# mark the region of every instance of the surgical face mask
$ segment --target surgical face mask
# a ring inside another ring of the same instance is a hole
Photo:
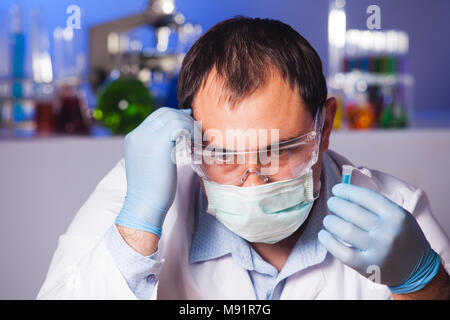
[[[302,225],[307,218],[315,200],[319,196],[313,194],[313,174],[311,168],[307,173],[294,179],[249,187],[242,187],[220,184],[207,180],[203,180],[204,187],[208,201],[207,212],[213,215],[231,231],[250,242],[259,242],[273,244],[291,235]]]

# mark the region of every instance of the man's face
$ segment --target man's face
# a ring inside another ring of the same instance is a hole
[[[270,131],[277,128],[280,141],[288,140],[310,132],[313,127],[314,119],[306,107],[297,88],[292,88],[289,83],[284,80],[279,73],[275,71],[270,74],[263,86],[231,107],[224,94],[224,90],[221,80],[213,69],[203,86],[198,91],[193,103],[193,115],[195,120],[201,122],[203,132],[220,132],[222,136],[226,137],[226,130],[239,130],[243,131],[264,129],[268,133],[266,137],[258,136],[257,146],[252,145],[253,141],[247,141],[247,147],[251,149],[263,145],[270,145]],[[331,106],[331,112],[326,112],[324,128],[322,132],[322,142],[320,147],[319,160],[313,168],[314,184],[317,188],[320,177],[321,167],[321,156],[328,147],[328,139],[335,110],[335,99],[331,99],[326,103]],[[250,174],[241,186],[253,186],[265,183],[257,174]],[[233,145],[226,145],[227,149],[233,149]]]

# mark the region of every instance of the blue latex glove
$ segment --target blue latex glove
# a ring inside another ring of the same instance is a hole
[[[435,276],[439,268],[440,262],[439,254],[432,250],[417,222],[411,214],[387,198],[371,190],[354,185],[341,183],[333,187],[332,191],[334,195],[327,202],[329,210],[335,214],[325,216],[323,223],[327,231],[321,230],[318,236],[320,241],[332,255],[367,278],[372,274],[370,266],[379,266],[381,284],[388,285],[393,293],[410,293],[421,289]],[[345,245],[340,240],[346,242],[352,246]]]
[[[176,164],[171,160],[176,138],[184,132],[193,135],[194,120],[190,115],[191,109],[176,110],[171,108],[164,107],[155,111],[149,116],[135,129],[125,137],[125,157],[127,188],[124,204],[116,220],[116,224],[138,230],[151,232],[160,237],[165,215],[172,204],[175,196],[177,180]]]

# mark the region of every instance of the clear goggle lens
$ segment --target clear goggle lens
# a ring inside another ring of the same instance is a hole
[[[244,183],[248,175],[252,173],[256,174],[265,182],[272,182],[293,179],[305,174],[317,161],[318,157],[320,138],[320,133],[322,127],[318,111],[314,124],[313,130],[296,138],[277,144],[275,144],[255,150],[241,150],[231,151],[218,147],[213,147],[212,144],[196,143],[192,141],[185,136],[183,141],[185,153],[187,157],[187,161],[195,172],[203,179],[221,184],[236,185],[240,185]]]

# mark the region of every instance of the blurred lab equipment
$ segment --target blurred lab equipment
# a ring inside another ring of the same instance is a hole
[[[338,107],[334,125],[336,129],[344,127],[351,129],[393,128],[405,128],[411,124],[413,103],[412,95],[414,80],[408,69],[409,36],[404,32],[396,30],[346,30],[345,0],[331,0],[330,4],[328,40],[329,44],[329,75],[327,81],[329,88],[329,94],[337,99]]]
[[[162,106],[177,107],[176,90],[177,75],[185,53],[201,33],[201,27],[187,22],[182,13],[176,11],[173,0],[150,0],[145,10],[134,15],[91,27],[89,31],[89,75],[84,73],[87,66],[81,44],[82,32],[68,28],[55,27],[51,38],[45,31],[42,13],[36,9],[22,10],[20,6],[14,4],[6,19],[0,19],[0,137],[48,135],[52,133],[65,134],[86,134],[96,130],[93,120],[98,120],[113,133],[123,134],[135,127],[155,109]],[[25,18],[30,22],[25,30],[22,23]],[[53,45],[53,55],[49,54]]]
[[[85,58],[81,51],[81,33],[68,27],[64,28],[57,27],[53,33],[55,76],[54,86],[55,90],[54,110],[55,128],[55,132],[62,134],[89,134],[92,121],[91,112],[88,108],[86,98],[81,89],[81,86],[84,79]]]
[[[126,134],[132,130],[144,120],[155,108],[155,100],[153,95],[150,91],[144,84],[145,79],[140,80],[138,62],[140,51],[142,47],[141,43],[135,38],[133,33],[128,34],[117,34],[117,52],[115,56],[115,61],[114,68],[98,90],[97,106],[93,113],[94,119],[99,121],[110,130],[111,134]]]
[[[43,26],[43,17],[41,11],[37,9],[32,9],[30,15],[30,43],[32,68],[33,86],[34,112],[34,117],[36,134],[43,135],[47,135],[51,134],[54,128],[53,99],[54,88],[52,83],[53,79],[53,69],[50,54],[50,40],[48,35]]]
[[[56,125],[55,131],[59,133],[70,134],[89,134],[89,127],[90,119],[88,115],[88,111],[85,105],[78,87],[65,84],[61,84],[58,89],[55,102],[57,110],[55,123]]]
[[[23,85],[22,81],[25,74],[24,66],[25,68],[25,35],[23,31],[22,20],[22,11],[19,5],[15,5],[11,10],[11,47],[12,55],[11,53],[12,73],[12,97],[17,99],[13,104],[13,116],[14,122],[18,124],[26,122],[24,111],[24,107],[19,98],[23,98]]]
[[[154,99],[147,88],[138,79],[130,78],[120,78],[110,83],[104,91],[99,96],[97,108],[94,112],[94,118],[101,121],[104,125],[110,129],[113,134],[125,134],[131,131],[149,115],[154,109]]]
[[[149,2],[145,11],[99,25],[90,28],[89,77],[89,83],[98,96],[97,107],[93,112],[94,118],[110,129],[113,134],[126,134],[136,127],[155,109],[164,106],[176,108],[176,90],[172,90],[185,53],[200,34],[202,29],[197,25],[186,23],[184,15],[175,10],[174,0],[155,0]]]
[[[1,106],[2,122],[3,126],[10,130],[9,134],[13,133],[14,135],[25,136],[29,136],[33,134],[35,129],[33,118],[34,118],[34,107],[31,99],[32,91],[32,80],[28,75],[28,71],[26,57],[26,38],[23,26],[23,11],[21,6],[14,4],[11,8],[7,20],[7,25],[5,30],[7,33],[7,50],[7,60],[10,66],[4,69],[5,72],[2,77],[2,82],[3,90],[1,100]]]
[[[10,116],[12,109],[11,105],[11,101],[7,98],[11,95],[11,91],[8,79],[10,71],[10,66],[9,59],[10,54],[9,49],[9,45],[7,27],[9,21],[6,16],[3,12],[0,15],[0,136],[4,136],[6,132],[11,125],[11,116]]]
[[[105,79],[109,76],[116,66],[117,55],[122,54],[120,46],[120,36],[141,26],[145,26],[153,30],[154,43],[151,48],[142,48],[137,61],[142,78],[154,71],[170,73],[176,72],[183,58],[184,53],[200,34],[201,28],[197,25],[185,22],[185,18],[182,13],[176,12],[174,0],[154,0],[149,2],[148,6],[143,12],[91,27],[89,31],[89,66],[90,70],[89,81],[93,88],[97,91]]]
[[[51,41],[48,33],[44,26],[44,18],[40,9],[23,10],[15,3],[11,8],[8,18],[8,28],[0,30],[0,57],[5,58],[0,61],[0,128],[1,138],[48,135],[56,132],[60,133],[81,134],[89,132],[90,116],[82,94],[79,89],[82,81],[84,64],[79,43],[79,35],[75,36],[73,30],[69,28],[56,28],[53,34],[54,60],[50,54]],[[23,27],[23,18],[29,21],[27,30]],[[5,49],[4,43],[10,47]]]
[[[49,135],[53,132],[54,128],[53,99],[53,87],[48,84],[41,84],[36,86],[35,97],[35,113],[36,133],[43,135]]]

